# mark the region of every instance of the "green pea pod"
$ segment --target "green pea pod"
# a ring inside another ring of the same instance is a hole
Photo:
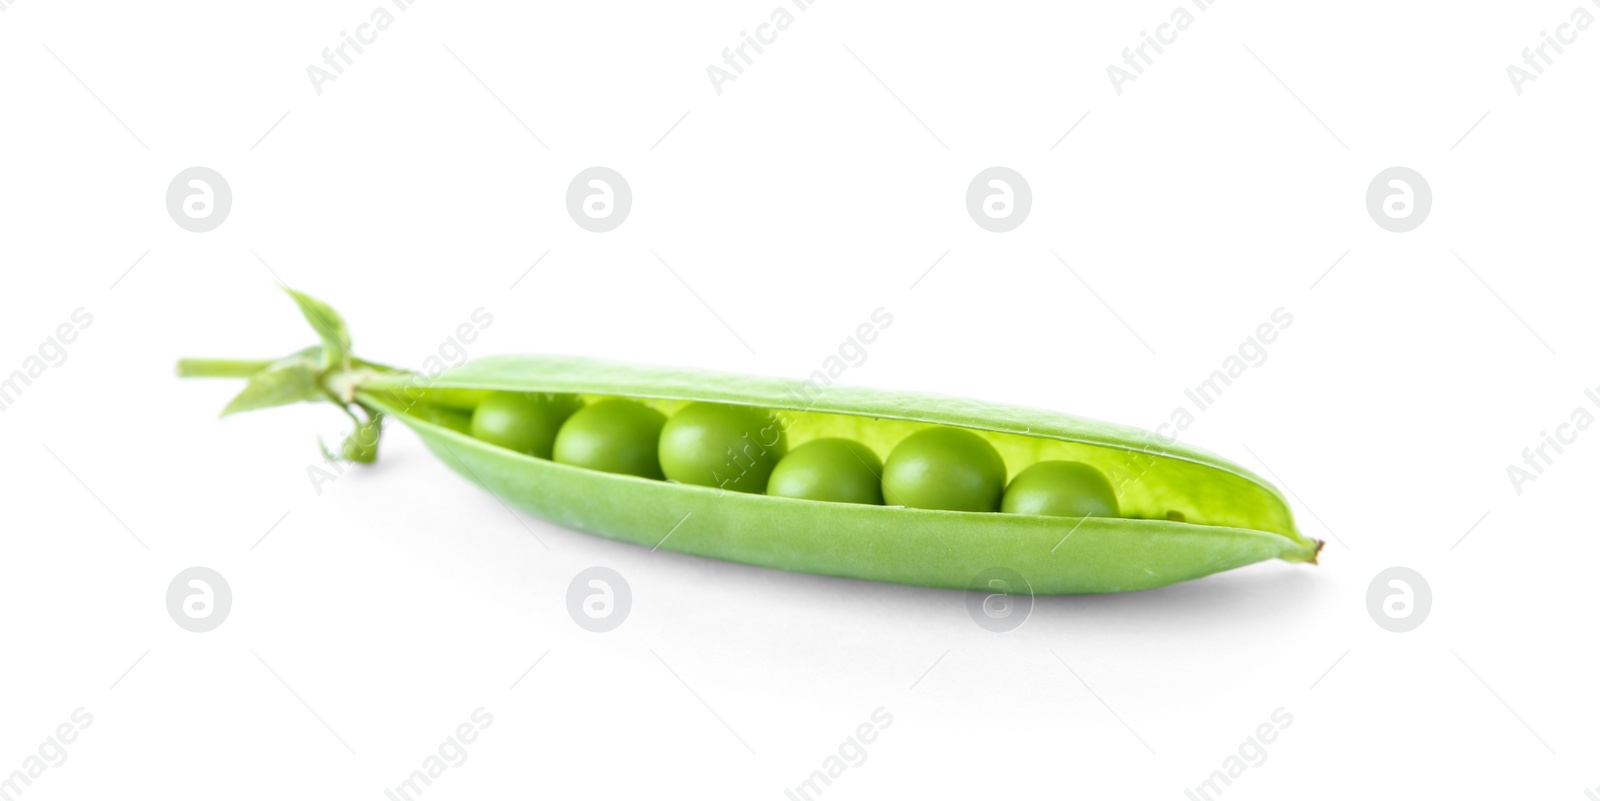
[[[1108,593],[1159,587],[1270,559],[1314,563],[1322,543],[1298,533],[1285,499],[1266,481],[1224,459],[1141,430],[1050,412],[932,395],[853,388],[671,368],[632,366],[577,358],[527,355],[484,357],[432,377],[362,364],[360,376],[324,375],[324,384],[354,388],[354,402],[387,415],[412,429],[447,466],[520,510],[560,525],[648,547],[798,572],[965,590],[996,567],[1017,572],[1035,594]],[[773,412],[791,448],[824,437],[848,437],[882,457],[908,435],[936,425],[963,428],[984,437],[999,452],[1011,477],[1039,460],[1064,460],[1085,463],[1104,473],[1116,489],[1122,517],[1056,517],[988,512],[962,512],[817,501],[739,492],[585,469],[521,454],[473,438],[437,410],[464,408],[488,391],[571,393],[591,401],[626,397],[670,414],[692,401],[740,405]]]
[[[1273,558],[1313,563],[1321,543],[1297,533],[1287,503],[1266,481],[1223,459],[1137,430],[1050,412],[919,394],[841,387],[822,389],[792,381],[544,356],[500,356],[473,361],[433,379],[393,374],[366,384],[359,397],[411,427],[448,466],[516,507],[557,524],[650,547],[794,571],[939,587],[966,588],[982,570],[1006,567],[1022,575],[1037,594],[1102,593],[1157,587]],[[1112,479],[1126,518],[1071,518],[945,511],[822,502],[731,492],[587,470],[515,454],[405,413],[410,404],[470,390],[559,392],[640,400],[669,414],[692,400],[741,405],[775,411],[792,446],[820,437],[847,436],[882,455],[909,433],[934,425],[962,427],[980,434],[999,450],[1012,476],[1036,460],[1065,459],[1093,465]]]

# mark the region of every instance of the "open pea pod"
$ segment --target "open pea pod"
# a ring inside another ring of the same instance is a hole
[[[1322,543],[1298,533],[1284,498],[1266,481],[1224,459],[1140,430],[1051,412],[932,395],[813,384],[693,370],[625,365],[570,357],[515,355],[478,359],[432,377],[353,359],[351,368],[330,367],[320,378],[328,396],[348,399],[373,421],[386,415],[407,425],[447,466],[515,507],[556,524],[644,546],[784,570],[963,590],[997,569],[1015,571],[1035,594],[1108,593],[1158,587],[1274,558],[1314,563]],[[936,425],[966,429],[994,445],[1011,476],[1042,460],[1067,460],[1094,466],[1115,485],[1122,517],[1059,517],[989,512],[965,512],[794,499],[596,471],[529,456],[476,439],[466,433],[471,409],[491,391],[571,393],[591,402],[620,397],[651,406],[669,416],[692,401],[747,406],[775,414],[791,448],[824,437],[848,437],[882,457],[909,435]],[[269,362],[180,362],[180,374],[241,376],[250,370],[227,367]]]
[[[822,390],[792,381],[548,356],[522,355],[481,358],[431,379],[395,373],[369,382],[358,396],[414,429],[439,459],[509,503],[554,523],[646,546],[787,570],[940,587],[967,588],[978,574],[993,567],[1014,569],[1039,594],[1120,592],[1161,586],[1273,558],[1312,563],[1321,543],[1297,533],[1285,501],[1269,484],[1240,467],[1200,450],[1163,442],[1146,432],[1051,412],[922,394],[840,387]],[[775,412],[792,447],[820,437],[847,437],[883,456],[904,437],[930,426],[958,426],[983,436],[1001,455],[1011,476],[1036,461],[1062,459],[1096,466],[1117,485],[1124,518],[1067,518],[821,502],[743,493],[586,470],[510,452],[428,420],[432,406],[458,406],[487,390],[574,393],[593,401],[614,396],[644,402],[669,415],[693,400],[747,406]]]

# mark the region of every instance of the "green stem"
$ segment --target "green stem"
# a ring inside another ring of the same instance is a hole
[[[273,364],[275,360],[234,360],[212,359],[180,359],[177,364],[177,373],[179,377],[194,378],[248,378]]]

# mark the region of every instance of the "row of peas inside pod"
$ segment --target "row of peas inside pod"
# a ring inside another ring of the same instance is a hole
[[[1075,517],[1119,517],[1118,497],[1107,477],[1094,467],[1074,461],[1044,460],[1026,466],[1007,482],[1007,468],[997,449],[975,431],[943,426],[925,427],[897,441],[883,460],[867,445],[847,437],[819,437],[789,449],[784,414],[747,406],[692,401],[666,413],[646,402],[613,396],[586,400],[566,393],[486,392],[471,412],[424,406],[413,413],[489,443],[531,456],[581,468],[736,491],[828,502],[903,506],[912,508]],[[871,425],[871,418],[859,418],[859,425]]]

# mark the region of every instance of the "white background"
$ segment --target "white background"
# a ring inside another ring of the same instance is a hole
[[[1581,1],[1541,0],[1490,9],[1449,4],[1223,2],[1206,11],[1119,96],[1105,71],[1179,0],[1083,6],[818,3],[717,95],[704,71],[779,3],[416,4],[318,95],[305,70],[380,2],[66,4],[16,0],[0,14],[0,375],[18,368],[80,306],[94,323],[0,418],[5,531],[0,538],[0,773],[15,770],[80,706],[95,718],[25,798],[383,798],[481,705],[495,720],[423,797],[785,797],[881,706],[894,720],[822,797],[1184,798],[1280,708],[1294,720],[1222,797],[1580,797],[1597,786],[1594,481],[1600,476],[1600,435],[1585,433],[1518,495],[1505,470],[1578,408],[1600,380],[1593,328],[1597,31],[1586,31],[1518,96],[1505,70]],[[276,279],[340,308],[367,358],[418,366],[479,306],[495,316],[470,353],[551,352],[799,377],[814,371],[877,306],[896,320],[845,382],[1027,404],[1153,428],[1281,306],[1295,322],[1183,437],[1281,482],[1306,533],[1330,541],[1320,567],[1269,564],[1125,597],[1040,598],[1022,629],[993,635],[968,618],[964,594],[779,573],[627,546],[515,517],[394,428],[377,467],[351,470],[317,495],[306,472],[343,418],[311,405],[216,420],[236,384],[176,381],[177,356],[274,357],[313,342]],[[168,581],[193,564],[220,570],[235,595],[231,617],[209,634],[180,630],[163,606]],[[567,616],[567,582],[593,564],[617,569],[634,589],[632,617],[609,634],[586,633]],[[563,205],[568,181],[593,164],[620,170],[635,194],[631,216],[609,234],[580,230]],[[1032,214],[1009,234],[981,230],[963,208],[967,182],[993,164],[1016,168],[1033,187]],[[163,199],[173,175],[198,164],[225,175],[235,199],[224,225],[200,235],[174,225]],[[1375,225],[1363,198],[1377,171],[1398,164],[1425,175],[1435,200],[1423,226],[1397,235]],[[1368,582],[1395,564],[1419,570],[1432,588],[1432,615],[1412,633],[1385,632],[1366,611]]]

